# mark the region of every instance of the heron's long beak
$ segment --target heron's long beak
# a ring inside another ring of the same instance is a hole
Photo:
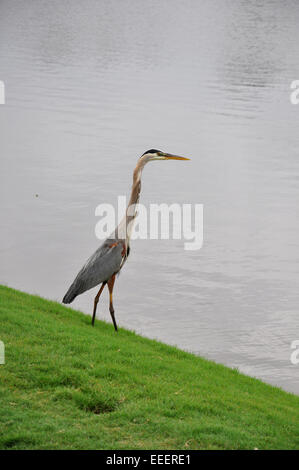
[[[167,153],[163,153],[162,159],[166,159],[181,160],[189,160],[191,159],[187,158],[171,154]]]

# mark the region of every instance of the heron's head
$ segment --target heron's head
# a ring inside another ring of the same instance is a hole
[[[147,151],[140,157],[140,159],[144,165],[150,161],[159,160],[189,160],[189,158],[187,158],[163,152],[163,151],[155,149],[151,149]]]

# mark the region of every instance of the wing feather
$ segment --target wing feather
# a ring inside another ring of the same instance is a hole
[[[81,269],[63,299],[63,303],[71,303],[75,297],[103,282],[108,281],[112,275],[118,272],[122,266],[124,255],[124,247],[123,242],[115,239],[107,239],[92,255]]]

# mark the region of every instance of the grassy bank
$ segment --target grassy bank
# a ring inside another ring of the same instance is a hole
[[[143,338],[123,329],[115,334],[112,325],[97,321],[95,327],[91,327],[89,317],[58,304],[0,286],[0,338],[6,345],[6,365],[0,365],[0,448],[88,449],[180,449],[299,448],[299,398],[232,370],[160,343]]]

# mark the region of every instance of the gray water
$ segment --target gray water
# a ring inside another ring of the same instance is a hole
[[[60,301],[80,267],[99,244],[94,232],[96,222],[95,207],[102,202],[116,204],[118,195],[129,194],[134,164],[141,153],[152,147],[191,157],[191,162],[154,162],[144,170],[141,202],[148,206],[151,202],[204,203],[204,244],[200,251],[185,251],[181,240],[137,240],[132,242],[130,258],[116,284],[115,295],[116,318],[121,326],[194,352],[299,394],[299,365],[290,364],[291,342],[299,338],[299,220],[298,216],[299,176],[299,107],[290,103],[290,83],[299,78],[299,4],[295,1],[152,1],[31,1],[0,0],[0,79],[6,84],[6,105],[0,105],[0,127],[1,183],[0,282],[19,289]],[[90,314],[96,289],[76,298],[72,306]],[[98,317],[110,321],[106,294],[100,301]]]

